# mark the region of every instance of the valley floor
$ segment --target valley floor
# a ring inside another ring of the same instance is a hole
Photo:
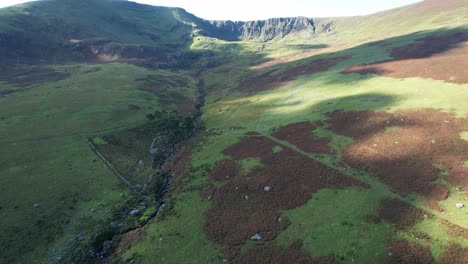
[[[422,263],[467,264],[468,260],[468,28],[465,19],[468,6],[454,0],[446,1],[443,9],[432,0],[425,3],[366,17],[332,19],[334,31],[321,33],[310,40],[295,36],[268,42],[230,41],[194,34],[187,54],[171,54],[172,66],[153,64],[158,60],[108,58],[107,62],[32,65],[31,64],[0,65],[0,263],[356,263]]]

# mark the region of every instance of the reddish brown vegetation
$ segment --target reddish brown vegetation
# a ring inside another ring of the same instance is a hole
[[[328,145],[330,138],[319,138],[319,139],[314,136],[312,131],[316,129],[320,124],[318,123],[304,122],[300,122],[287,125],[279,128],[272,136],[278,139],[286,141],[296,146],[302,150],[307,152],[311,152],[327,154],[333,154],[333,151]]]
[[[468,33],[459,32],[454,34],[431,36],[423,38],[411,44],[393,49],[390,54],[393,58],[392,60],[366,65],[360,65],[351,67],[344,70],[343,73],[375,74],[397,78],[418,77],[435,79],[455,83],[468,83],[468,44],[463,42],[468,41]]]
[[[462,238],[468,239],[468,229],[466,229],[460,226],[453,224],[448,221],[444,219],[442,219],[442,220],[448,229],[449,233],[453,236],[464,237]]]
[[[441,258],[441,264],[464,264],[468,263],[468,248],[463,248],[458,245],[452,244],[446,249]]]
[[[226,149],[224,154],[236,160],[248,158],[260,158],[263,165],[244,175],[233,173],[222,187],[217,190],[212,200],[212,205],[206,214],[205,229],[208,237],[216,243],[230,245],[240,245],[257,233],[261,235],[264,241],[272,240],[277,234],[288,226],[288,221],[280,218],[280,211],[303,205],[310,199],[311,194],[323,188],[343,188],[353,186],[367,188],[368,185],[342,174],[290,149],[286,148],[276,153],[272,153],[276,143],[268,138],[259,136],[246,136],[239,142]],[[214,176],[210,176],[216,179],[226,179],[225,174],[218,175],[217,169]],[[220,166],[232,168],[231,162],[223,161]],[[272,190],[264,191],[265,186],[270,186]]]
[[[211,200],[213,197],[215,193],[216,189],[214,185],[210,184],[205,184],[201,186],[201,190],[200,193],[202,198],[207,200]]]
[[[135,229],[137,230],[130,231],[122,235],[121,239],[117,246],[114,253],[117,255],[121,255],[122,254],[131,247],[134,243],[140,239],[143,233],[143,229]]]
[[[324,59],[320,59],[309,62],[298,66],[294,66],[287,69],[283,71],[276,73],[275,70],[269,71],[259,74],[252,74],[240,83],[238,90],[245,92],[255,92],[268,90],[280,87],[295,79],[301,75],[312,74],[320,72],[326,71],[341,61],[349,58],[347,57],[336,57],[338,58]]]
[[[172,191],[172,193],[177,192],[180,187],[182,186],[181,182],[183,178],[187,173],[188,167],[190,160],[192,149],[191,143],[193,139],[187,142],[183,145],[178,146],[174,155],[173,155],[165,162],[163,167],[164,171],[172,175],[172,179],[174,183],[171,185],[176,189]]]
[[[164,170],[170,174],[174,177],[179,177],[183,176],[186,172],[187,168],[187,165],[190,160],[190,157],[192,149],[188,141],[186,144],[178,146],[175,152],[175,154],[170,157],[164,164]]]
[[[239,173],[240,171],[239,166],[235,161],[231,160],[221,160],[216,163],[212,173],[209,175],[213,180],[218,181],[228,180],[231,177],[236,177]]]
[[[433,216],[409,204],[397,199],[388,199],[382,201],[379,206],[377,210],[377,216],[378,218],[389,222],[393,224],[396,228],[400,229],[404,229],[409,228],[416,224],[424,219],[424,214],[427,217],[431,217]]]
[[[417,193],[426,198],[429,204],[437,209],[437,201],[446,199],[448,192],[447,187],[434,183],[440,172],[433,164],[438,164],[450,174],[444,178],[450,183],[463,188],[468,188],[468,167],[464,165],[468,148],[468,142],[460,138],[460,132],[467,130],[468,123],[466,118],[456,118],[455,113],[447,113],[432,109],[398,111],[394,114],[383,112],[362,111],[354,112],[336,112],[329,114],[331,124],[330,129],[334,132],[354,138],[354,142],[343,149],[342,154],[344,161],[352,167],[361,168],[367,168],[370,173],[399,192],[406,193]],[[395,130],[385,130],[393,126],[399,127]]]
[[[313,258],[309,255],[302,252],[298,249],[292,248],[293,247],[288,248],[276,246],[258,246],[241,255],[237,250],[237,255],[231,254],[230,259],[231,259],[230,263],[249,264],[283,264],[287,263],[302,264],[331,264],[335,262],[327,258]]]
[[[385,263],[392,264],[398,263],[399,264],[430,264],[435,262],[432,256],[429,248],[418,244],[411,244],[404,240],[394,240],[390,242],[388,247],[390,252],[385,258],[383,262]]]

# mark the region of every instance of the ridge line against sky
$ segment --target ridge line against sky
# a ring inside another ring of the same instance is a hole
[[[281,1],[273,0],[238,0],[234,1],[214,0],[132,0],[130,1],[146,4],[161,6],[180,7],[201,18],[211,20],[239,20],[243,21],[252,20],[259,20],[278,17],[294,17],[298,16],[311,17],[327,17],[350,16],[357,16],[370,14],[419,2],[423,0],[358,0],[351,1],[347,0],[286,0]],[[26,0],[0,0],[0,7],[4,7],[16,4],[27,2]]]

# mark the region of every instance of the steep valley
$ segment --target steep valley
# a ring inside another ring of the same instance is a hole
[[[468,264],[468,63],[468,0],[430,0],[366,16],[329,18],[292,17],[253,21],[211,21],[196,17],[183,9],[145,5],[121,0],[42,0],[0,9],[0,263],[392,263],[415,263]]]

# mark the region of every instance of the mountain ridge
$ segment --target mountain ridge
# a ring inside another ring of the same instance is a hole
[[[214,32],[218,32],[222,35],[230,36],[230,40],[255,40],[265,42],[277,39],[281,39],[285,37],[289,34],[301,34],[303,37],[308,38],[312,37],[315,33],[317,29],[313,18],[299,17],[276,18],[272,18],[264,20],[243,21],[219,20],[210,20],[209,23],[211,26],[209,34]]]

